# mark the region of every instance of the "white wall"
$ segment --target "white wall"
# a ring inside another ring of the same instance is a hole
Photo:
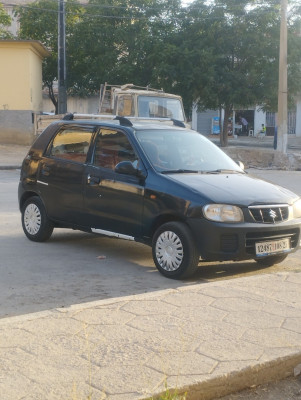
[[[192,110],[192,116],[191,127],[193,130],[197,130],[197,106],[195,105],[193,105]]]
[[[296,115],[296,135],[297,137],[301,137],[301,94],[300,96],[297,100]]]
[[[259,109],[261,108],[257,107],[256,106],[254,117],[254,133],[256,136],[261,129],[263,123],[264,124],[266,125],[266,113]]]
[[[67,108],[68,112],[72,113],[91,114],[97,114],[99,110],[99,96],[94,96],[82,98],[75,96],[71,96],[73,97],[68,96],[67,101]],[[48,96],[43,95],[43,112],[54,112],[54,106]]]

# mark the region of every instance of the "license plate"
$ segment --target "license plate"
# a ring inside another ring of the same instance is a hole
[[[265,256],[278,253],[287,252],[290,250],[290,240],[291,239],[287,238],[285,239],[272,241],[255,243],[256,253],[257,256]]]

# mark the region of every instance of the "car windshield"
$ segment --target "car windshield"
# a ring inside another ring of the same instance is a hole
[[[236,163],[214,144],[196,131],[177,129],[148,129],[136,131],[136,136],[140,144],[148,159],[157,171],[163,173],[229,173],[234,172],[242,173],[243,171]]]
[[[181,102],[177,99],[165,97],[155,96],[138,96],[138,116],[148,118],[171,118],[176,119],[180,121],[184,121],[184,116]]]

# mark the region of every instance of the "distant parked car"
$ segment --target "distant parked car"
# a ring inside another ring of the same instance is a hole
[[[62,121],[53,123],[38,137],[24,160],[21,172],[19,188],[19,204],[22,215],[22,223],[25,234],[32,241],[41,242],[50,238],[54,228],[70,228],[138,241],[151,246],[155,265],[162,274],[171,278],[182,278],[190,276],[196,269],[200,259],[209,261],[242,260],[253,259],[263,265],[271,265],[283,261],[289,253],[296,251],[300,246],[301,212],[301,198],[288,190],[248,175],[241,167],[210,141],[197,132],[184,128],[162,124],[132,123],[127,118],[119,118],[120,121],[107,122],[99,121]]]

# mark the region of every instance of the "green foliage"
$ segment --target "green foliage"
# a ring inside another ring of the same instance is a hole
[[[178,394],[177,390],[175,391],[171,391],[168,389],[166,389],[164,393],[162,393],[158,398],[158,396],[150,398],[149,400],[186,400],[187,398],[187,394]]]
[[[11,19],[4,9],[3,5],[0,2],[0,39],[6,39],[11,38],[12,35],[7,31],[6,27],[7,27],[10,25],[11,21]]]
[[[276,110],[277,104],[280,23],[279,2],[272,0],[261,3],[245,0],[238,2],[234,0],[216,0],[206,3],[201,0],[195,0],[188,9],[180,30],[174,33],[164,51],[164,57],[159,66],[161,79],[166,75],[169,86],[174,88],[184,99],[196,102],[200,109],[214,109],[225,108],[225,122],[231,114],[233,108],[246,108],[256,105],[260,105],[265,109]],[[295,17],[289,26],[289,53],[288,60],[289,82],[289,92],[291,99],[300,88],[300,51],[301,47],[300,36],[296,35],[299,20]],[[222,146],[227,144],[227,132],[225,128]],[[170,66],[171,74],[167,75]]]

